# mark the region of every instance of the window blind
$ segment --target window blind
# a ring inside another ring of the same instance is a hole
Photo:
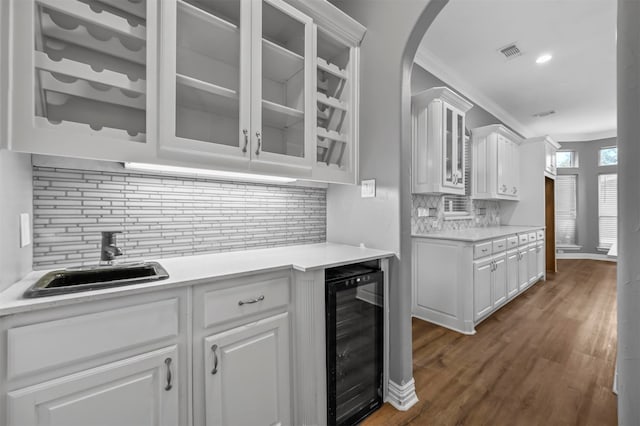
[[[617,235],[617,174],[599,174],[598,197],[599,233],[599,247],[604,248],[610,248],[612,244],[616,241]]]
[[[556,245],[576,245],[576,234],[577,202],[576,198],[577,188],[577,175],[558,175],[555,182],[556,226]]]

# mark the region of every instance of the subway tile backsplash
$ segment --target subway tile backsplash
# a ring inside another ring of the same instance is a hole
[[[117,244],[124,252],[123,260],[133,260],[170,257],[267,247],[324,242],[326,238],[326,189],[253,183],[242,183],[191,178],[109,171],[80,170],[51,167],[33,166],[34,198],[34,269],[97,263],[99,259],[100,230],[121,230],[124,234],[118,235]]]

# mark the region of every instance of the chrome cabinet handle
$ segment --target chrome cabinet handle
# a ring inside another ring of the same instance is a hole
[[[257,142],[257,148],[255,152],[256,155],[258,155],[260,154],[261,142],[261,136],[260,132],[256,132]]]
[[[164,389],[168,391],[172,389],[172,375],[170,366],[171,366],[172,359],[170,358],[166,358],[164,362],[165,362],[167,373],[167,383]]]
[[[238,303],[239,306],[241,306],[245,304],[253,304],[264,300],[265,299],[264,295],[262,295],[256,298],[245,300],[240,300]]]
[[[218,360],[217,351],[218,347],[215,343],[213,346],[212,344],[211,351],[213,352],[214,356],[214,366],[211,372],[212,375],[215,375],[218,371]]]
[[[247,129],[243,129],[244,139],[245,142],[242,152],[245,153],[247,152],[248,142],[249,142],[248,131]]]

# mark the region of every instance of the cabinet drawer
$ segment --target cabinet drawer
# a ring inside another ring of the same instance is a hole
[[[507,240],[505,239],[497,239],[499,240],[494,240],[492,243],[492,253],[498,253],[506,250],[507,244]]]
[[[528,233],[528,241],[530,242],[534,242],[538,239],[537,238],[536,232],[530,232],[532,233]]]
[[[519,243],[518,242],[518,237],[516,236],[512,236],[507,238],[507,246],[509,249],[517,247]]]
[[[204,328],[215,324],[232,320],[266,311],[271,309],[288,305],[290,298],[290,281],[288,276],[265,280],[256,279],[252,282],[220,290],[213,289],[204,293]]]
[[[492,242],[490,241],[488,242],[480,243],[474,245],[474,259],[490,255],[492,254]]]
[[[528,235],[526,234],[518,234],[519,245],[523,245],[527,244],[529,240],[528,239]]]
[[[8,377],[13,378],[38,371],[52,369],[86,360],[95,357],[127,349],[178,335],[179,302],[178,298],[160,301],[58,320],[33,324],[9,329],[7,336],[8,353],[7,357]]]
[[[545,236],[545,231],[543,230],[539,230],[536,232],[537,238],[537,240],[544,240]]]

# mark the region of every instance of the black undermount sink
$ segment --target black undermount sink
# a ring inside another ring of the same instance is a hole
[[[169,278],[167,271],[158,262],[137,262],[103,266],[96,266],[73,268],[51,271],[43,276],[24,293],[24,297],[28,298],[48,296],[128,285],[137,284]]]

